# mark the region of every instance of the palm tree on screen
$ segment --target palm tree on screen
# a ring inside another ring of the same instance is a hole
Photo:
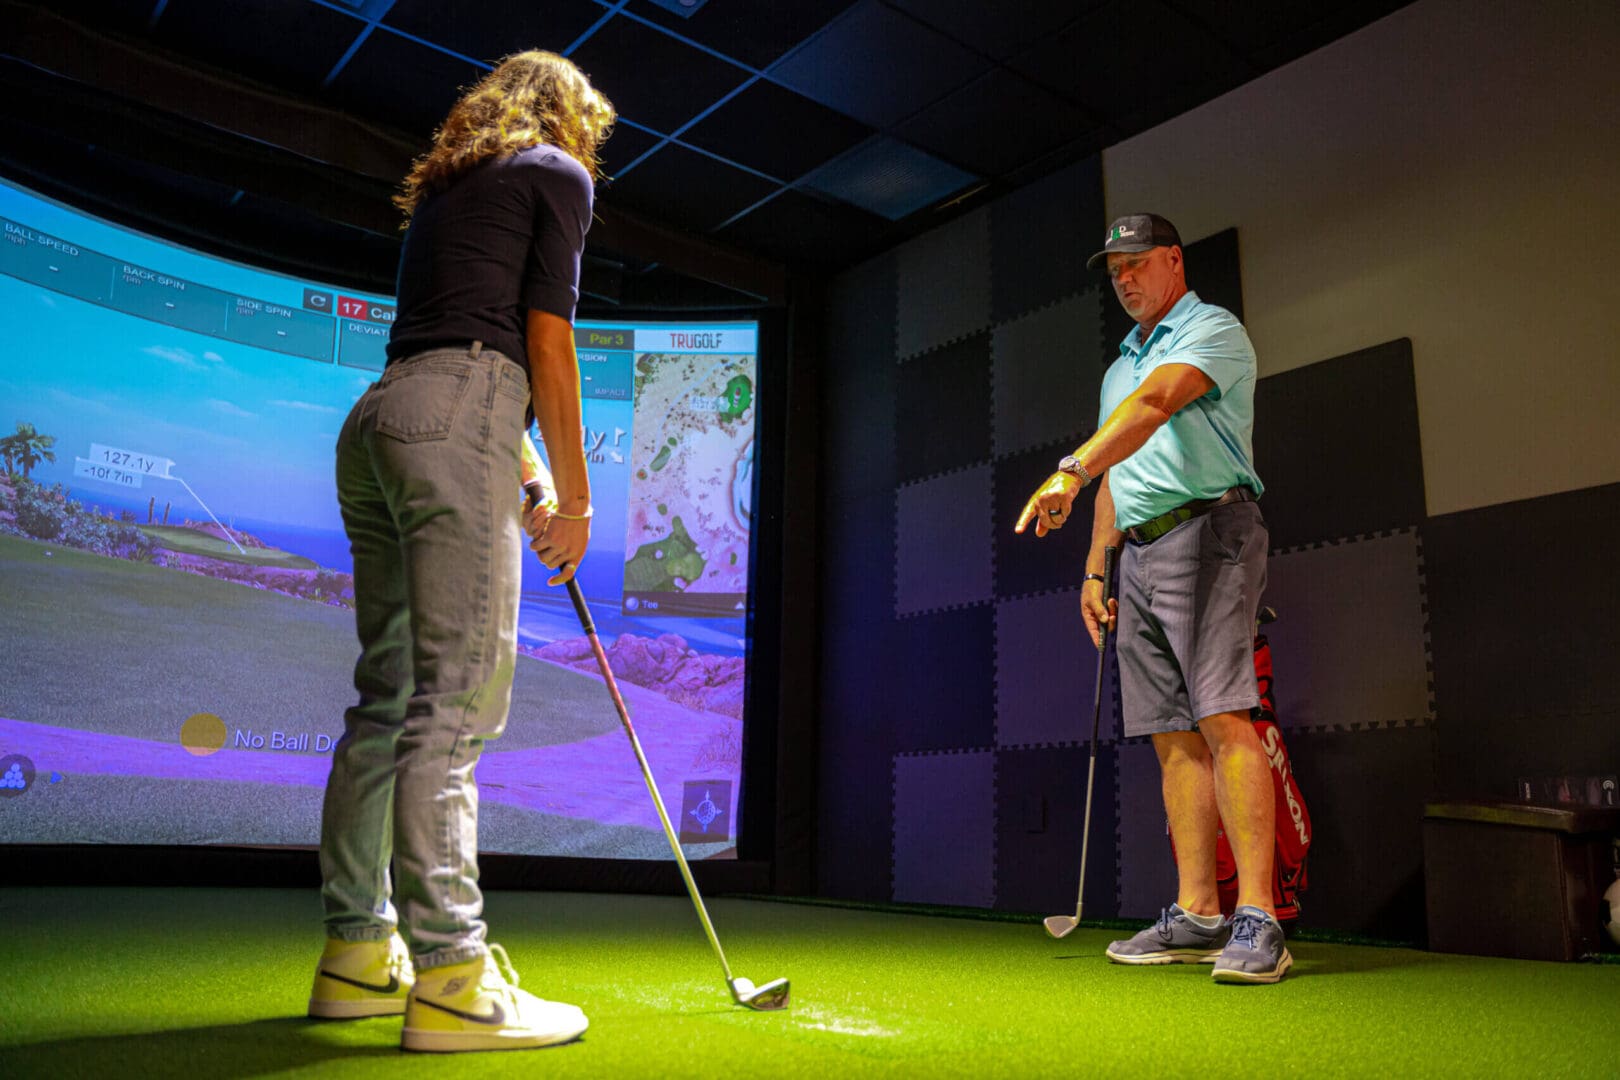
[[[57,457],[53,449],[56,440],[54,436],[40,434],[32,423],[18,422],[16,434],[0,439],[0,455],[4,458],[7,475],[14,475],[19,466],[25,479],[30,477],[32,469],[43,461],[55,463]]]

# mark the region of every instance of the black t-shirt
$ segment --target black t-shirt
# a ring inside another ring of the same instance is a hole
[[[389,362],[431,348],[480,341],[527,368],[525,324],[528,308],[544,311],[572,321],[578,298],[580,259],[593,207],[593,185],[587,170],[568,154],[548,145],[484,162],[417,206],[405,238],[397,278],[397,310],[387,350]]]

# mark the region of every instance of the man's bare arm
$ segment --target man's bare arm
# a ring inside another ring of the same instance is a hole
[[[1166,363],[1152,371],[1139,387],[1115,408],[1096,433],[1074,452],[1089,475],[1096,476],[1134,454],[1176,413],[1214,388],[1215,382],[1201,370],[1188,364]]]
[[[1213,380],[1199,369],[1187,364],[1169,363],[1158,366],[1142,384],[1114,409],[1097,432],[1073,453],[1090,478],[1096,478],[1140,449],[1171,416],[1215,387]],[[1013,530],[1020,534],[1033,522],[1039,537],[1062,526],[1082,485],[1078,477],[1063,471],[1053,473],[1027,502]],[[1101,549],[1096,548],[1095,558],[1100,569]]]

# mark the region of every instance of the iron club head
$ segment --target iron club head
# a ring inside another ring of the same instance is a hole
[[[784,978],[773,980],[757,987],[747,978],[738,977],[728,981],[735,1003],[757,1011],[774,1011],[789,1007],[790,993],[789,979]]]
[[[1074,916],[1060,915],[1045,917],[1043,924],[1048,934],[1053,938],[1060,939],[1072,932],[1078,926],[1078,921]]]

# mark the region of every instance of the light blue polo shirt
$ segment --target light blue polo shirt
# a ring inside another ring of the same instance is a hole
[[[1189,290],[1143,340],[1139,325],[1120,344],[1120,356],[1108,367],[1102,385],[1098,425],[1162,363],[1188,364],[1205,373],[1216,384],[1208,393],[1176,412],[1134,455],[1109,469],[1108,476],[1119,529],[1139,525],[1190,500],[1216,498],[1234,486],[1247,485],[1258,495],[1264,490],[1253,465],[1252,439],[1256,357],[1248,335],[1237,318],[1224,308],[1203,302]]]

